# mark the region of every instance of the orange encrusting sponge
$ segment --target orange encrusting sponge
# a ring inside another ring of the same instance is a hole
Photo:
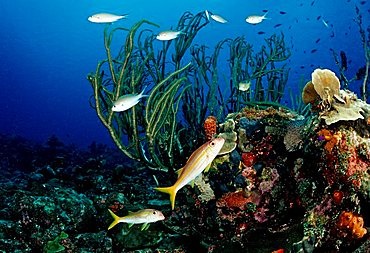
[[[358,239],[363,237],[367,232],[367,230],[363,227],[364,223],[363,218],[357,215],[350,212],[343,211],[339,216],[338,227],[341,230],[345,230],[349,231],[352,235],[353,237]]]
[[[217,132],[217,121],[216,117],[212,116],[208,116],[205,121],[204,123],[204,127],[205,135],[207,140],[211,140]]]

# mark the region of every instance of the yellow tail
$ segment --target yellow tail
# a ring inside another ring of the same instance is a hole
[[[158,191],[166,193],[170,195],[170,199],[172,210],[174,210],[175,203],[175,199],[177,192],[176,187],[175,185],[170,187],[154,188],[154,189]]]
[[[108,230],[109,230],[119,223],[121,218],[121,217],[118,216],[109,209],[108,210],[109,212],[114,219],[114,220],[110,225],[108,228]]]

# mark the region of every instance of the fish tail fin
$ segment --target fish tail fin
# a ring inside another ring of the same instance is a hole
[[[139,95],[141,96],[139,97],[147,97],[150,95],[144,95],[144,93],[146,89],[148,86],[147,84],[145,87],[144,85],[144,87]]]
[[[210,21],[210,15],[208,10],[205,10],[205,13],[207,21]]]
[[[161,192],[166,193],[170,195],[170,199],[172,210],[174,210],[176,194],[177,194],[176,186],[175,185],[170,187],[165,187],[153,188],[156,190]]]
[[[266,17],[268,13],[267,11],[263,16],[263,19],[268,19],[266,20],[270,19],[272,18]]]
[[[109,209],[108,210],[109,212],[114,219],[114,220],[110,225],[108,228],[108,230],[109,230],[119,223],[121,221],[121,217],[118,216]]]

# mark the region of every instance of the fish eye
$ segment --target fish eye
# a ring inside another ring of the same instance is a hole
[[[212,141],[211,144],[211,146],[214,146],[215,144],[216,143]]]
[[[154,216],[156,213],[156,211],[153,211]]]

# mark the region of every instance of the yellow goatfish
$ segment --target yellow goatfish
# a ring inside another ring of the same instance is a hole
[[[130,228],[133,224],[143,224],[140,230],[144,230],[148,228],[149,224],[149,223],[153,223],[165,219],[163,213],[157,210],[153,209],[146,209],[140,210],[136,212],[129,212],[128,216],[120,217],[118,216],[109,209],[108,210],[111,215],[114,219],[114,220],[107,229],[109,230],[119,223],[121,222],[126,223],[128,223]]]
[[[173,211],[175,203],[175,198],[178,191],[183,187],[191,182],[207,168],[208,168],[223,146],[225,141],[223,138],[216,138],[204,144],[195,151],[192,154],[186,163],[184,167],[180,170],[178,179],[174,185],[170,187],[154,188],[156,190],[169,194],[172,208]]]

